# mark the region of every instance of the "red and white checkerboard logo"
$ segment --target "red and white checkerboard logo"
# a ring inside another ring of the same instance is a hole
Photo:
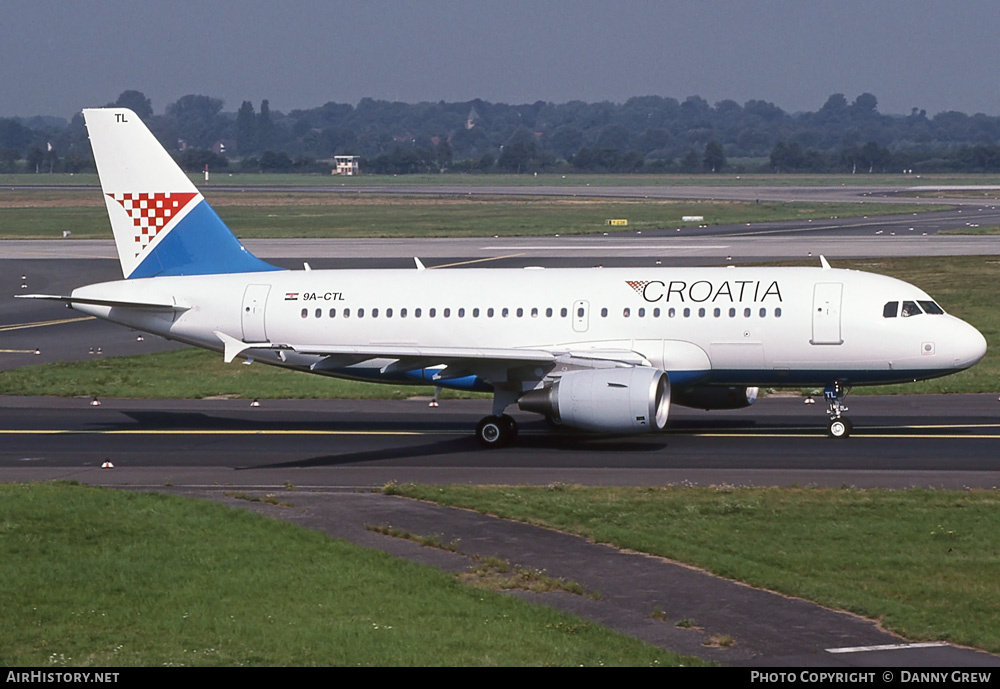
[[[135,231],[135,256],[139,255],[149,244],[197,194],[186,192],[182,193],[158,192],[156,193],[121,193],[109,194],[131,217]]]
[[[626,285],[627,284],[640,295],[643,295],[644,290],[645,286],[650,282],[648,281],[626,281]]]

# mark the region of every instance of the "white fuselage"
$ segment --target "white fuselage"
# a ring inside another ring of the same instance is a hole
[[[497,269],[284,271],[139,279],[92,285],[75,290],[73,297],[172,304],[188,309],[174,312],[74,303],[78,310],[173,339],[222,351],[217,331],[247,343],[308,343],[334,346],[437,347],[451,346],[562,351],[631,350],[655,367],[667,371],[675,385],[808,385],[892,383],[939,376],[969,367],[985,354],[985,339],[969,324],[943,313],[886,316],[886,303],[931,302],[931,297],[910,284],[885,276],[837,269],[752,267],[746,268]],[[381,379],[388,360],[363,358],[356,363],[342,357],[337,365],[313,369],[328,375]],[[320,355],[247,349],[241,356],[306,370],[325,358]],[[391,380],[408,380],[395,371]]]

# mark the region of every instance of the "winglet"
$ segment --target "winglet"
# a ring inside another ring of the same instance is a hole
[[[414,260],[418,271],[421,271],[426,269],[424,265],[420,260],[418,257],[413,257]]]
[[[824,255],[820,255],[820,260],[822,269],[825,270],[829,270],[832,268],[831,267]]]

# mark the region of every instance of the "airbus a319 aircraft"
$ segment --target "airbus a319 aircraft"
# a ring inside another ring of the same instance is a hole
[[[968,368],[985,356],[986,341],[974,327],[944,312],[930,296],[909,283],[876,274],[831,268],[824,258],[817,267],[424,270],[418,259],[413,270],[284,270],[260,260],[245,249],[138,117],[128,109],[83,110],[125,279],[76,288],[70,296],[28,295],[63,301],[76,310],[143,331],[223,353],[226,363],[241,358],[327,376],[493,392],[493,413],[480,421],[475,435],[484,447],[505,446],[517,436],[517,424],[505,411],[511,405],[544,415],[552,424],[589,432],[631,434],[662,431],[672,403],[704,409],[735,409],[753,404],[760,386],[823,386],[829,407],[829,435],[846,438],[852,430],[843,402],[850,386],[906,382],[946,375]]]

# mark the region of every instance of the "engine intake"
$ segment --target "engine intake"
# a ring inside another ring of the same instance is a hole
[[[564,374],[550,386],[528,392],[518,400],[520,410],[543,414],[557,423],[584,430],[615,433],[637,433],[663,430],[667,421],[671,397],[669,378],[664,371],[647,367],[625,367],[619,368],[574,371]]]

